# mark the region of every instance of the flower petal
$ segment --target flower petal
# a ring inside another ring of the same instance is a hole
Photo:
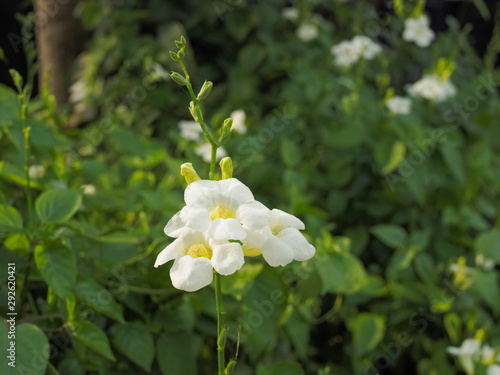
[[[240,244],[236,243],[226,243],[226,244],[217,246],[213,248],[213,255],[211,260],[213,268],[221,275],[228,275],[232,274],[238,270],[243,266],[244,262],[244,257],[242,248]]]
[[[268,240],[269,236],[272,236],[272,233],[269,227],[266,227],[262,229],[257,231],[253,230],[245,229],[246,233],[246,237],[242,241],[246,246],[258,248],[260,247]]]
[[[155,262],[154,267],[157,267],[173,259],[178,258],[184,254],[183,250],[184,250],[184,238],[178,238],[175,240],[161,251],[158,255]]]
[[[170,271],[170,276],[174,287],[178,289],[190,292],[198,290],[210,284],[213,279],[213,269],[210,260],[205,257],[194,258],[188,255],[176,259]]]
[[[293,255],[294,260],[303,261],[307,260],[313,257],[316,251],[314,247],[308,243],[305,237],[300,233],[298,229],[294,228],[286,228],[276,235],[279,238],[293,250],[294,257]]]
[[[231,218],[227,219],[222,219],[220,218],[213,221],[212,222],[208,230],[208,236],[216,240],[242,240],[247,236],[246,231],[242,227],[239,221]]]
[[[288,246],[281,240],[275,236],[270,236],[266,242],[261,248],[263,257],[268,263],[270,265],[274,267],[280,266],[284,266],[292,261],[294,254],[292,249]]]
[[[210,225],[211,221],[209,212],[205,208],[197,206],[186,206],[179,212],[182,222],[188,227],[194,230],[201,232],[205,232]]]
[[[276,208],[272,210],[272,217],[270,225],[273,233],[277,233],[286,228],[291,227],[301,230],[305,229],[305,225],[301,220],[294,216]]]
[[[254,201],[254,197],[252,193],[249,188],[236,178],[227,179],[218,181],[220,188],[221,196],[229,200],[233,205],[237,206],[244,203]]]
[[[239,205],[237,212],[237,217],[241,222],[244,227],[249,229],[256,230],[261,229],[269,224],[271,217],[271,212],[266,206],[261,203],[257,201],[252,201]]]
[[[177,212],[168,222],[164,229],[164,231],[166,235],[171,237],[176,238],[182,235],[186,230],[187,229],[185,224],[182,220],[180,214],[180,212]]]
[[[188,206],[198,206],[203,207],[210,211],[214,205],[214,201],[220,194],[219,187],[217,183],[219,181],[203,180],[198,180],[188,185],[185,191],[184,196],[185,201]]]

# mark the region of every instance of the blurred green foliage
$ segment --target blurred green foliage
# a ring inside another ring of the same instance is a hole
[[[70,113],[58,113],[46,89],[28,108],[32,147],[29,165],[42,165],[46,172],[30,184],[35,198],[35,230],[30,230],[23,168],[26,162],[19,102],[15,92],[0,85],[0,223],[2,264],[16,263],[17,359],[33,374],[215,374],[215,302],[212,287],[188,294],[172,288],[167,267],[153,268],[155,256],[170,240],[162,232],[167,221],[182,205],[184,183],[178,169],[187,160],[206,178],[209,168],[194,152],[193,143],[180,137],[178,121],[190,119],[187,97],[165,71],[175,68],[167,53],[181,34],[186,35],[190,44],[186,58],[196,88],[208,79],[215,83],[205,107],[215,127],[235,109],[245,109],[248,135],[234,135],[225,146],[235,165],[235,173],[267,206],[281,208],[303,219],[317,254],[312,260],[275,269],[264,265],[260,257],[249,259],[240,272],[222,279],[228,331],[227,356],[238,356],[234,374],[455,374],[467,368],[445,349],[474,336],[500,353],[500,303],[499,138],[498,71],[482,62],[468,44],[466,34],[454,19],[448,19],[449,31],[441,33],[427,50],[402,40],[403,20],[391,10],[377,11],[368,1],[297,2],[298,20],[283,18],[284,1],[215,0],[210,2],[120,1],[82,0],[76,12],[92,36],[77,64]],[[409,115],[393,115],[384,105],[387,92],[405,93],[406,86],[427,73],[445,69],[442,61],[455,63],[451,79],[457,88],[457,96],[440,104],[414,97]],[[356,35],[366,35],[383,45],[383,54],[345,69],[334,64],[329,48]],[[297,37],[297,27],[311,21],[319,31],[317,38],[304,42]],[[7,317],[8,272],[2,265],[1,316]],[[475,360],[475,373],[483,374],[494,361]],[[413,11],[412,3],[398,2],[405,16]],[[9,327],[1,323],[2,344]],[[21,366],[6,373],[23,374]]]

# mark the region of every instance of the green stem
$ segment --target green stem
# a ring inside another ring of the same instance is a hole
[[[25,168],[26,188],[26,192],[28,212],[28,222],[29,234],[33,236],[34,215],[33,208],[33,201],[31,189],[31,179],[29,173],[31,153],[30,140],[30,127],[28,127],[26,122],[27,114],[27,106],[24,102],[21,105],[21,119],[23,126],[24,141],[25,163],[24,170]]]
[[[192,100],[195,107],[199,108],[201,113],[200,105],[196,95],[193,90],[191,82],[190,77],[184,64],[182,60],[178,60],[187,82],[187,88]],[[218,145],[203,118],[199,123],[205,136],[210,144],[214,147]]]
[[[209,177],[212,180],[216,179],[215,178],[215,172],[216,160],[217,148],[219,148],[215,145],[212,145],[211,152],[211,159]]]
[[[216,301],[217,323],[217,341],[218,363],[218,375],[225,375],[225,332],[223,331],[222,316],[223,312],[222,307],[221,277],[216,271],[215,271],[215,283]]]

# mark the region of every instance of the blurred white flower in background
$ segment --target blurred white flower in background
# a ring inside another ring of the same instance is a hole
[[[41,165],[33,165],[31,166],[30,166],[28,171],[30,179],[39,179],[44,177],[45,173],[45,167]]]
[[[299,10],[296,8],[292,7],[289,7],[285,8],[281,11],[283,18],[288,19],[286,20],[294,21],[298,20],[299,16]]]
[[[431,43],[435,37],[434,32],[430,29],[429,24],[429,20],[426,15],[422,15],[417,18],[409,18],[405,20],[405,28],[403,34],[403,39],[407,41],[412,41],[420,47],[428,47]]]
[[[204,162],[209,163],[211,162],[211,153],[212,147],[210,143],[206,143],[199,146],[195,148],[195,154],[199,156],[203,159]],[[216,160],[219,160],[224,157],[228,155],[226,151],[223,147],[219,147],[217,150],[216,156]]]
[[[495,350],[491,347],[488,345],[484,345],[481,351],[481,354],[483,363],[488,364],[494,363],[495,359]]]
[[[494,268],[496,264],[496,263],[494,260],[485,258],[483,254],[477,254],[476,257],[475,262],[476,260],[476,265],[480,266],[484,269],[486,270],[490,270]]]
[[[455,95],[456,93],[456,89],[452,82],[448,80],[441,80],[438,75],[432,74],[434,75],[426,75],[418,81],[414,83],[409,87],[408,92],[413,96],[419,96],[429,100],[432,100],[438,102],[443,101]]]
[[[351,42],[354,49],[358,51],[359,56],[365,58],[363,59],[369,60],[373,59],[376,55],[380,53],[382,49],[381,49],[380,45],[374,42],[369,38],[364,36],[358,35],[353,38]]]
[[[199,136],[202,132],[201,126],[197,123],[194,121],[183,121],[185,120],[178,122],[178,126],[181,132],[181,137],[185,139],[195,141],[199,139]]]
[[[346,40],[332,47],[331,52],[334,56],[337,65],[347,67],[357,62],[361,57],[369,61],[382,51],[380,45],[374,42],[370,38],[363,36],[356,36],[350,41]]]
[[[79,80],[75,82],[69,87],[69,101],[73,103],[76,103],[81,101],[87,97],[89,93],[88,90],[86,83],[82,80]]]
[[[247,128],[245,124],[246,116],[245,112],[244,111],[240,109],[241,110],[236,110],[231,113],[230,117],[233,121],[231,129],[235,131],[240,134],[246,134],[247,132]]]
[[[83,189],[83,194],[88,195],[94,195],[96,192],[96,188],[94,185],[90,184],[85,184],[81,186],[82,191]]]
[[[319,31],[316,25],[309,23],[305,23],[300,26],[299,27],[296,32],[298,38],[304,42],[308,42],[315,39],[319,35]]]
[[[453,355],[460,356],[469,356],[477,354],[479,354],[481,349],[481,342],[476,339],[472,339],[468,338],[470,339],[465,339],[462,343],[460,347],[447,347],[447,352]]]
[[[493,366],[489,366],[487,370],[487,375],[500,375],[500,365],[491,365]]]
[[[411,99],[404,97],[395,95],[386,101],[386,105],[390,112],[396,114],[409,114],[411,111]]]

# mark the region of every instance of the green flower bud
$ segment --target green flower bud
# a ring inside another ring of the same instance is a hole
[[[213,86],[212,82],[208,81],[205,81],[203,85],[198,94],[197,99],[200,100],[204,100],[209,95],[211,91]]]
[[[174,82],[175,82],[181,85],[185,86],[189,85],[188,84],[187,80],[183,76],[176,72],[172,72],[172,73],[170,76]]]
[[[232,129],[231,131],[233,120],[234,119],[228,118],[226,119],[225,119],[222,125],[220,138],[219,139],[219,145],[223,145],[229,138],[232,133]]]
[[[179,56],[177,55],[178,54],[172,51],[169,51],[169,54],[172,60],[176,61],[176,62],[180,60]]]
[[[193,118],[196,122],[200,124],[203,122],[203,117],[200,108],[197,106],[195,106],[193,101],[191,101],[189,107],[190,112]]]
[[[183,58],[185,55],[184,51],[182,49],[178,51],[177,55],[179,59],[179,60]]]
[[[222,172],[222,179],[227,179],[232,178],[233,174],[233,168],[232,159],[229,157],[224,157],[220,162],[219,164]]]

